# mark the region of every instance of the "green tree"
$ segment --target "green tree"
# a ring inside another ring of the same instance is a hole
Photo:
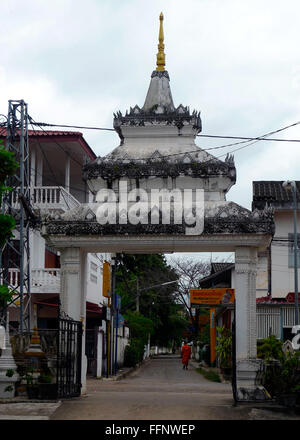
[[[132,311],[128,310],[124,317],[130,330],[130,336],[131,336],[129,345],[125,349],[124,358],[124,362],[125,366],[131,367],[135,365],[143,360],[145,346],[148,340],[148,335],[153,333],[153,322],[148,318],[146,318],[137,311]]]
[[[6,191],[10,191],[12,189],[5,185],[7,178],[14,175],[18,167],[18,164],[15,159],[13,153],[6,150],[2,144],[0,144],[0,207],[1,209],[3,195]],[[15,222],[14,218],[6,214],[0,213],[0,255],[7,240],[8,239],[13,236],[12,231],[15,226]],[[0,308],[5,309],[7,302],[11,300],[12,294],[6,285],[0,285]]]
[[[176,299],[176,283],[161,286],[161,284],[178,279],[177,275],[172,267],[167,264],[164,255],[158,254],[143,254],[131,255],[123,255],[118,259],[116,275],[116,292],[122,297],[122,305],[121,312],[126,319],[128,312],[137,310],[137,295],[139,292],[139,311],[140,315],[151,320],[153,327],[153,331],[146,334],[152,333],[151,342],[160,345],[169,345],[182,338],[182,332],[186,329],[188,322],[182,312],[182,308]],[[139,333],[135,333],[134,338],[139,338]],[[158,285],[159,287],[150,288]]]

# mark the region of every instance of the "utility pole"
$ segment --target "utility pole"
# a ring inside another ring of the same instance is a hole
[[[106,353],[106,374],[107,378],[109,377],[111,365],[111,294],[112,290],[111,279],[111,266],[109,262],[105,261],[103,264],[102,292],[102,295],[107,298],[108,303],[107,304],[106,328],[106,348],[107,346]]]
[[[295,181],[286,181],[281,185],[287,190],[292,190],[293,194],[293,208],[294,230],[294,278],[295,310],[295,325],[299,325],[299,312],[298,289],[298,247],[297,224],[297,189]]]
[[[16,159],[19,163],[19,167],[14,176],[7,179],[7,186],[11,187],[13,191],[9,191],[4,194],[2,204],[2,213],[9,215],[15,218],[16,222],[17,239],[9,238],[6,243],[0,254],[0,276],[4,285],[5,285],[13,292],[14,296],[12,303],[19,300],[20,304],[20,331],[23,332],[25,323],[29,331],[30,323],[30,259],[29,238],[30,220],[34,219],[30,204],[30,180],[29,157],[28,128],[28,115],[27,104],[22,100],[9,100],[7,121],[6,124],[6,149],[14,154]],[[10,271],[15,270],[15,277]],[[27,297],[27,302],[25,305],[25,294]]]
[[[294,273],[295,295],[295,325],[299,325],[299,314],[298,293],[298,247],[297,226],[297,203],[296,186],[296,182],[292,182],[293,191],[294,213],[293,211],[294,217]]]
[[[111,357],[110,355],[111,363],[111,369],[110,373],[114,375],[115,367],[115,336],[114,338],[115,332],[115,300],[116,302],[115,293],[115,272],[116,254],[112,254],[111,261],[111,322],[110,320],[111,328],[111,347],[110,351]]]

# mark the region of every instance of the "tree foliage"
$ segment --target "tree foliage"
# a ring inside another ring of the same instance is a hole
[[[7,178],[13,175],[18,167],[18,164],[15,159],[13,154],[6,150],[2,144],[0,144],[0,207],[2,204],[2,197],[4,192],[11,189],[5,185]],[[12,236],[12,231],[15,226],[15,222],[14,218],[8,215],[4,214],[0,214],[0,250],[4,245],[7,239]]]
[[[3,145],[0,144],[0,206],[1,208],[3,193],[12,189],[4,185],[8,177],[13,176],[19,166],[15,159],[13,154],[5,149]],[[0,253],[7,240],[8,239],[13,236],[12,231],[15,226],[15,221],[13,217],[9,215],[4,214],[0,214]],[[11,300],[12,294],[10,290],[4,285],[0,285],[0,307],[5,307],[6,303]]]
[[[122,305],[121,312],[127,320],[130,330],[132,338],[143,338],[142,334],[143,330],[136,325],[141,316],[148,319],[152,322],[152,332],[146,331],[147,335],[151,332],[151,343],[159,345],[169,345],[175,341],[179,344],[183,332],[186,328],[188,323],[176,298],[177,283],[161,286],[161,284],[178,279],[177,275],[172,267],[167,264],[164,256],[160,254],[125,254],[118,259],[116,275],[116,292],[122,297]],[[139,314],[132,314],[137,308],[137,294],[139,291]]]
[[[171,265],[176,273],[178,279],[176,295],[177,302],[181,304],[186,313],[191,324],[190,329],[191,336],[194,340],[198,340],[199,326],[199,315],[208,315],[209,313],[208,309],[196,309],[194,315],[192,312],[189,301],[190,293],[190,289],[198,289],[200,280],[210,274],[210,263],[189,258],[189,259],[182,257],[178,257],[176,258],[172,258]]]

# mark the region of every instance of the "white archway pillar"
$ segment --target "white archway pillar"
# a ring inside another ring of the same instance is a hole
[[[257,350],[256,346],[257,342],[256,335],[256,293],[257,249],[249,247],[237,247],[235,251],[235,273],[236,309],[236,357],[237,379],[237,386],[239,398],[247,400],[250,392],[256,388],[255,382],[256,374],[261,362],[256,358]]]
[[[86,372],[85,339],[86,309],[87,279],[87,253],[78,247],[60,248],[61,276],[61,291],[60,295],[61,307],[61,311],[65,312],[69,317],[83,323],[82,348],[81,377],[82,388],[80,393],[85,394],[86,392]]]

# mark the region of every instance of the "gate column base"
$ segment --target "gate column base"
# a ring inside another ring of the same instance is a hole
[[[237,400],[246,402],[249,401],[263,401],[270,400],[270,397],[264,387],[256,384],[256,378],[262,362],[260,359],[248,359],[246,360],[238,360],[236,365],[237,393]]]

